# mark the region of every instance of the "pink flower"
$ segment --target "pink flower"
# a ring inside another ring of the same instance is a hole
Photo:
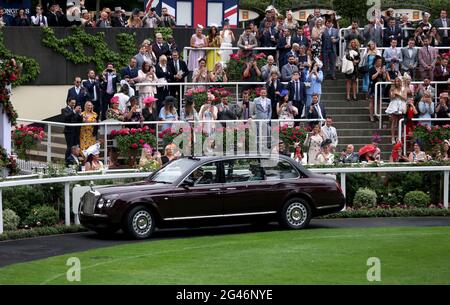
[[[146,142],[142,139],[140,139],[139,142],[140,144],[144,144]]]

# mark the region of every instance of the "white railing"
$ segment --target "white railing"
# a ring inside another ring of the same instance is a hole
[[[403,118],[399,120],[398,125],[398,139],[402,139],[403,137],[402,145],[403,143],[403,150],[406,154],[406,144],[407,140],[406,127],[404,129],[403,127],[405,120],[404,118]],[[450,124],[450,118],[414,118],[410,121],[417,122],[449,122]]]
[[[47,152],[46,157],[47,163],[51,163],[52,133],[52,126],[59,127],[70,127],[93,126],[100,126],[104,128],[103,131],[104,133],[103,138],[104,146],[103,159],[105,167],[108,161],[108,136],[113,129],[108,129],[112,126],[118,126],[120,127],[130,125],[138,125],[142,126],[147,125],[155,125],[156,146],[156,150],[159,150],[159,138],[160,130],[159,125],[170,124],[180,125],[191,124],[189,125],[196,124],[209,123],[213,124],[230,123],[251,123],[249,122],[275,124],[284,123],[293,123],[324,122],[324,119],[277,119],[263,120],[259,119],[239,120],[219,120],[187,121],[150,121],[136,122],[106,121],[95,123],[66,123],[25,119],[20,118],[16,120],[19,122],[39,124],[47,126]],[[259,125],[260,129],[263,125]]]
[[[183,50],[183,58],[187,64],[189,59],[188,52],[188,51],[197,50],[211,51],[212,50],[238,50],[241,48],[237,47],[206,47],[198,48],[188,47],[184,47]],[[254,51],[252,50],[259,51],[275,51],[277,47],[257,47],[247,50],[250,51]],[[217,62],[216,57],[216,53],[218,52],[213,52],[214,58],[213,56],[214,61],[213,59],[214,64]]]
[[[192,83],[194,82],[173,83],[150,83],[142,82],[134,84],[138,88],[144,86],[180,86],[180,104],[182,107],[183,93],[183,86],[191,87],[213,86],[211,87],[220,86],[224,87],[229,86],[234,86],[235,90],[236,98],[240,97],[239,96],[239,86],[253,85],[256,86],[263,86],[267,83],[263,82],[200,82]],[[287,82],[282,83],[287,85]],[[183,108],[180,108],[180,112],[181,110]]]
[[[382,108],[383,98],[382,85],[393,85],[393,81],[391,82],[378,82],[375,84],[374,101],[374,115],[378,117],[379,119],[379,129],[382,129],[382,122],[383,112]],[[446,84],[449,82],[443,81],[432,81],[429,85],[434,85],[435,93],[434,100],[435,98],[435,103],[438,101],[439,97],[437,93],[437,86],[440,84]],[[423,81],[412,81],[411,84],[423,84]],[[385,98],[389,100],[389,97]]]
[[[346,47],[345,32],[351,30],[351,28],[341,28],[339,31],[339,49],[340,53],[339,53],[341,58],[344,56]],[[416,29],[414,28],[401,28],[403,34],[403,31],[413,31]],[[358,28],[358,30],[362,35],[364,38],[364,28]],[[444,29],[450,30],[450,27],[441,27],[443,28],[438,28],[438,30],[446,30]],[[404,46],[404,42],[402,37],[401,41],[398,45],[400,46]],[[378,49],[386,49],[379,46],[377,46]],[[385,27],[382,27],[382,28],[384,32]],[[444,49],[448,49],[448,47],[444,47]],[[438,47],[439,50],[443,47]]]
[[[142,178],[146,177],[151,173],[141,172],[139,173],[128,173],[106,174],[79,176],[68,176],[51,178],[39,179],[40,178],[0,182],[0,234],[3,233],[3,219],[2,196],[2,189],[6,187],[12,187],[28,185],[37,185],[57,183],[64,183],[64,197],[65,223],[68,227],[71,223],[70,206],[70,185],[73,183],[83,181],[106,180],[138,178]],[[444,191],[443,196],[443,205],[448,209],[449,191],[449,178],[450,166],[415,166],[413,167],[380,167],[346,168],[310,168],[309,170],[316,173],[322,173],[341,174],[340,182],[344,197],[346,194],[346,174],[358,173],[405,172],[444,172],[443,187]]]

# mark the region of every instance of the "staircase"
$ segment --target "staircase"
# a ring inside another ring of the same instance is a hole
[[[334,126],[337,130],[339,141],[337,151],[341,151],[345,149],[348,144],[354,144],[356,153],[362,146],[371,143],[372,135],[376,133],[380,135],[382,141],[379,145],[382,155],[382,160],[388,161],[391,152],[392,146],[390,139],[390,124],[387,117],[383,115],[383,129],[379,130],[379,121],[369,122],[369,103],[365,100],[363,95],[358,96],[360,101],[346,101],[345,77],[341,74],[337,74],[337,80],[325,80],[322,86],[322,92],[321,101],[325,106],[327,115],[333,116]]]

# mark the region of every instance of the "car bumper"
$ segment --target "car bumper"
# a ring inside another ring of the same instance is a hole
[[[81,213],[79,216],[80,222],[82,225],[90,229],[104,229],[113,227],[114,225],[111,221],[111,219],[107,216],[109,215],[101,214],[91,214],[89,215]]]

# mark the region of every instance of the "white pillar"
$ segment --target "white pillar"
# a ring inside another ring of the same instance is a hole
[[[2,199],[2,190],[0,187],[0,234],[4,233],[3,232],[3,216]]]
[[[347,200],[346,191],[346,173],[341,173],[340,178],[340,183],[343,194],[345,198],[345,200]],[[346,205],[345,204],[342,210],[343,211],[347,210],[346,209]]]
[[[7,150],[8,154],[11,154],[11,123],[9,120],[7,115],[3,111],[3,107],[4,106],[0,105],[0,146],[1,146]]]
[[[448,209],[449,205],[449,171],[444,171],[444,182],[443,180],[444,186],[443,203],[445,208]]]
[[[66,181],[64,190],[65,194],[65,224],[66,226],[70,226],[70,182],[67,182]]]

